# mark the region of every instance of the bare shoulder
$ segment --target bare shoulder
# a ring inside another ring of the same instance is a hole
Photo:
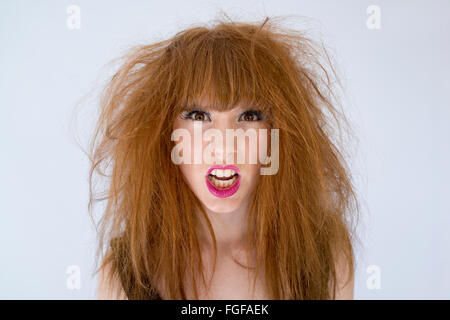
[[[348,261],[344,255],[340,255],[336,262],[336,285],[335,300],[350,300],[354,299],[354,277],[353,268],[349,265]]]
[[[98,292],[97,292],[99,300],[127,300],[127,297],[122,287],[120,279],[117,275],[112,275],[112,268],[111,263],[103,264],[103,267],[99,270],[98,281]]]

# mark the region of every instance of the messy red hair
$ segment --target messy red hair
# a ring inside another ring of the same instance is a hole
[[[247,23],[231,21],[218,21],[210,26],[196,26],[178,33],[170,39],[136,47],[124,56],[122,65],[110,80],[102,96],[100,113],[90,150],[91,162],[89,211],[96,201],[108,200],[98,225],[99,245],[97,257],[103,260],[98,270],[111,265],[111,277],[122,272],[122,284],[130,299],[146,299],[156,293],[154,285],[157,279],[165,284],[165,296],[169,299],[186,299],[185,278],[186,274],[196,284],[196,270],[205,282],[195,225],[196,210],[200,210],[207,222],[216,249],[213,229],[200,203],[183,179],[178,167],[170,160],[172,123],[185,106],[199,97],[206,95],[216,111],[230,110],[240,102],[258,106],[270,114],[270,127],[279,129],[279,172],[274,175],[262,175],[253,193],[248,216],[248,244],[256,253],[256,271],[264,270],[267,289],[272,299],[324,299],[335,298],[338,259],[344,259],[350,277],[354,270],[354,252],[352,243],[355,238],[353,221],[359,208],[343,149],[334,139],[348,121],[341,110],[336,90],[337,77],[327,51],[300,31],[280,27],[274,19],[267,19],[261,23]],[[103,194],[97,196],[94,184],[94,172],[108,178]],[[194,293],[198,297],[195,284]]]

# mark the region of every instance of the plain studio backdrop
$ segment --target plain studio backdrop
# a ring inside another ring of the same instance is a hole
[[[449,203],[450,123],[450,34],[450,1],[286,1],[167,1],[0,1],[0,211],[1,221],[0,244],[0,299],[96,299],[97,278],[92,276],[95,244],[95,233],[87,211],[89,162],[76,142],[75,135],[83,142],[87,140],[96,112],[97,93],[113,70],[106,65],[132,45],[163,39],[192,24],[212,21],[221,9],[233,18],[245,21],[258,21],[266,16],[289,15],[304,16],[332,50],[346,87],[345,109],[354,124],[359,140],[357,152],[351,163],[357,191],[361,197],[362,212],[360,234],[364,248],[358,251],[355,284],[355,299],[450,299],[450,208]],[[79,110],[76,125],[71,124],[75,108]]]

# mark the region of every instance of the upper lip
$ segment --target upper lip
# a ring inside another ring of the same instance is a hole
[[[223,166],[221,165],[212,165],[208,170],[206,174],[206,176],[208,176],[212,170],[217,169],[225,170],[227,169],[231,169],[235,171],[239,176],[240,173],[239,168],[233,165],[227,165]]]

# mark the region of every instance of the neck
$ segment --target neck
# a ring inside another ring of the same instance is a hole
[[[221,212],[214,212],[206,208],[204,208],[213,228],[218,251],[229,252],[244,248],[246,244],[248,208],[248,201],[234,211],[225,213]],[[200,219],[197,229],[197,234],[198,234],[201,247],[206,248],[213,248],[213,242],[205,220],[199,210],[196,215],[201,218]]]

